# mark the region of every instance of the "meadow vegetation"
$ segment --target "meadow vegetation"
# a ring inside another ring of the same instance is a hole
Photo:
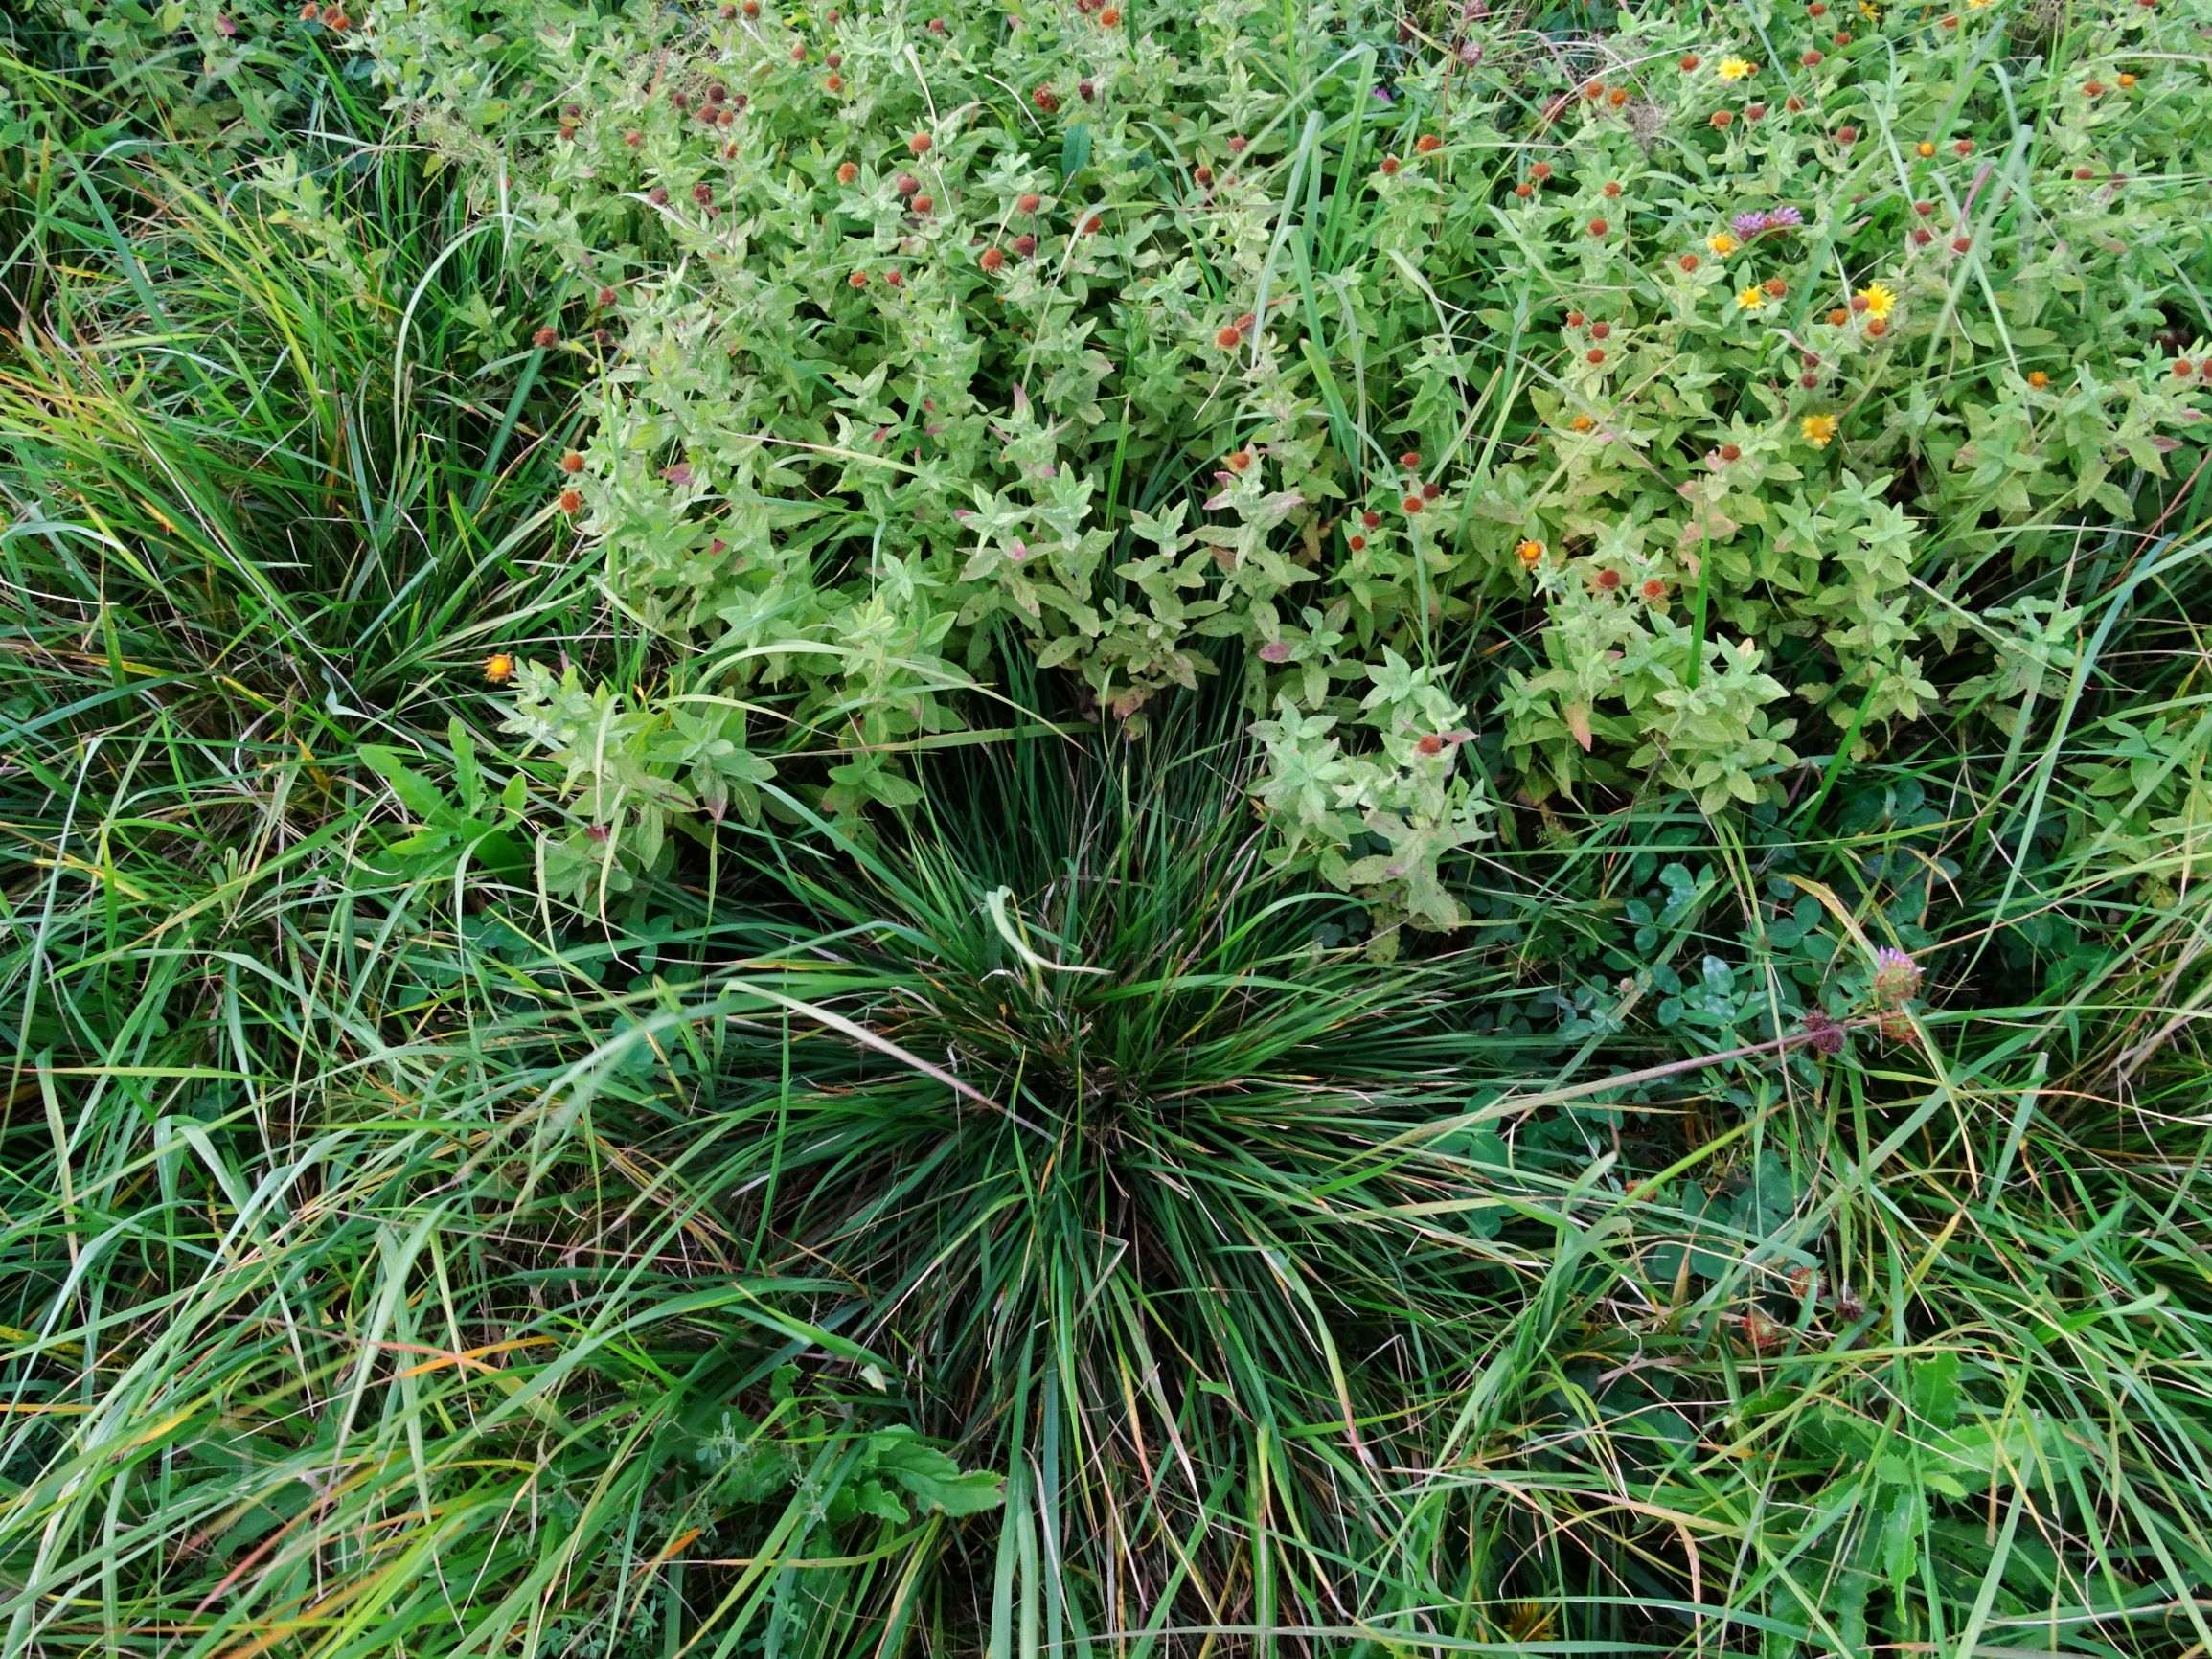
[[[1044,3],[34,3],[0,25],[0,1005],[12,1042],[0,1158],[0,1653],[27,1655],[858,1655],[2040,1654],[2156,1659],[2212,1651],[2212,1063],[2196,1027],[2211,989],[2212,712],[2202,619],[2212,611],[2212,3],[1720,4]]]

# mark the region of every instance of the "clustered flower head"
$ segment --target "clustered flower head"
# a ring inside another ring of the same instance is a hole
[[[1870,992],[1876,1003],[1884,1008],[1894,1008],[1916,995],[1920,988],[1923,970],[1910,954],[1894,947],[1883,947],[1876,952],[1874,972],[1870,984]]]
[[[1747,242],[1769,232],[1781,232],[1798,228],[1803,223],[1801,211],[1793,205],[1787,204],[1770,210],[1750,210],[1735,215],[1731,222],[1731,228],[1738,242]]]
[[[1847,1034],[1845,1028],[1822,1010],[1814,1009],[1808,1011],[1804,1017],[1803,1028],[1810,1044],[1816,1052],[1826,1055],[1836,1055],[1845,1048]]]

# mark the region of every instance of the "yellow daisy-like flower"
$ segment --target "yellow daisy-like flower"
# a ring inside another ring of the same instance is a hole
[[[1969,10],[1979,10],[1984,9],[1991,4],[1991,0],[1967,0],[1967,6]]]
[[[1883,15],[1883,8],[1874,0],[1859,0],[1858,11],[1860,16],[1868,22],[1880,23]]]
[[[1739,57],[1729,57],[1721,60],[1717,67],[1717,73],[1722,80],[1728,81],[1741,80],[1752,73],[1755,66],[1748,60]]]
[[[1541,541],[1531,538],[1522,540],[1516,548],[1516,555],[1523,566],[1532,569],[1544,557],[1545,546]]]
[[[1736,304],[1739,308],[1755,311],[1764,307],[1767,302],[1767,296],[1761,285],[1753,284],[1743,288],[1736,297]]]
[[[1733,236],[1726,232],[1721,232],[1707,238],[1706,244],[1710,251],[1719,256],[1725,257],[1737,250],[1739,243]]]
[[[1897,298],[1894,291],[1877,282],[1859,291],[1856,297],[1865,302],[1865,314],[1876,319],[1887,319],[1894,307]]]
[[[1837,434],[1839,423],[1835,416],[1827,414],[1805,416],[1800,422],[1800,431],[1805,440],[1817,448],[1824,448]]]
[[[488,656],[483,665],[483,671],[486,679],[495,685],[505,684],[513,676],[515,665],[511,653],[497,652]]]

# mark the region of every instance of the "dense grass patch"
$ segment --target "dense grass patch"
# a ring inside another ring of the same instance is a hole
[[[765,10],[45,11],[0,29],[0,1014],[12,1037],[0,1171],[0,1637],[10,1654],[2192,1654],[2212,1646],[2204,849],[2203,49],[2193,6],[1606,16],[1367,10],[764,14]],[[1096,481],[1070,566],[1026,519],[1071,477]],[[1067,603],[1023,605],[1015,539],[1059,572]],[[1748,259],[1786,291],[1742,307],[1707,265]],[[1699,781],[1671,708],[1743,761]],[[1711,251],[1734,203],[1801,216]],[[877,424],[909,423],[888,468],[856,459]]]

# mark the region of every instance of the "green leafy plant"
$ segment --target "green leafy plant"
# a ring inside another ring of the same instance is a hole
[[[600,371],[591,433],[558,479],[616,595],[666,642],[673,670],[627,717],[641,735],[691,699],[767,696],[789,731],[852,751],[817,798],[836,815],[913,805],[900,756],[969,718],[959,688],[1023,648],[1130,722],[1165,689],[1234,668],[1275,761],[1255,783],[1288,856],[1423,927],[1464,919],[1443,877],[1478,840],[1498,770],[1464,743],[1496,707],[1511,781],[1541,792],[1657,779],[1715,811],[1773,796],[1808,740],[1864,758],[1948,694],[2008,710],[2029,687],[2015,673],[1940,674],[1960,631],[2007,643],[2086,528],[2153,516],[2176,483],[2169,456],[2201,449],[2204,318],[2176,259],[2206,199],[2184,161],[2207,140],[2189,6],[2116,7],[2057,32],[2010,6],[1860,17],[1626,15],[1613,34],[1548,40],[1478,13],[1403,31],[1363,6],[1275,9],[1221,0],[1181,18],[1097,10],[958,19],[895,5],[808,15],[543,9],[542,27],[481,35],[467,6],[375,5],[354,47],[456,161],[504,158],[509,223],[570,275],[552,330]],[[1534,648],[1494,682],[1469,648],[1517,617]],[[651,868],[662,835],[636,791],[635,868]],[[580,760],[549,732],[579,787],[613,757]]]

